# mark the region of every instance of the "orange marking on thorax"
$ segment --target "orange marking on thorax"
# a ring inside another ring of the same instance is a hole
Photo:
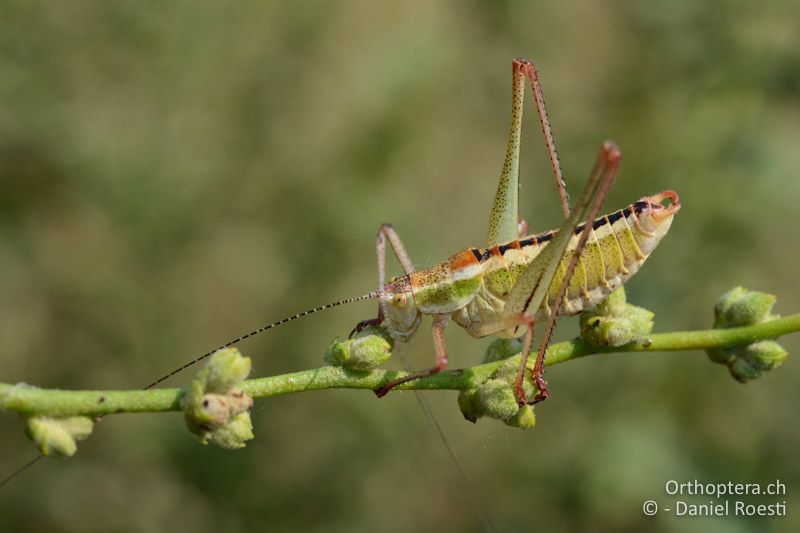
[[[409,279],[412,292],[415,292],[420,289],[425,287],[431,283],[432,276],[427,269],[414,272],[409,275]]]
[[[479,263],[471,249],[467,249],[454,255],[449,258],[449,263],[452,272],[478,265]]]

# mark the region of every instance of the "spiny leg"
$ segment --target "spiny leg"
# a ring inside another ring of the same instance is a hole
[[[529,80],[531,84],[539,118],[546,144],[551,165],[554,175],[565,219],[569,217],[570,212],[569,199],[557,151],[555,146],[548,115],[544,101],[543,94],[539,80],[538,73],[534,63],[528,60],[519,58],[515,60],[515,64],[520,62],[520,67]]]
[[[406,274],[412,274],[415,270],[413,264],[410,259],[401,240],[391,224],[385,223],[380,226],[377,237],[376,244],[376,248],[378,263],[378,292],[382,291],[386,283],[386,241],[388,240],[394,253]],[[364,320],[358,323],[351,332],[349,337],[353,337],[357,333],[370,326],[379,326],[383,321],[385,316],[383,305],[379,303],[378,315],[376,318]]]
[[[532,403],[536,403],[549,397],[546,381],[542,378],[544,359],[560,308],[565,299],[568,288],[581,254],[591,233],[592,223],[586,223],[565,271],[565,276],[549,316],[537,354],[532,377],[538,391]],[[601,188],[586,221],[595,220],[599,213],[600,207],[616,174],[621,157],[619,149],[612,143],[606,142],[601,150],[593,172],[602,172]]]
[[[520,236],[518,211],[519,167],[519,156],[521,140],[521,130],[524,102],[525,78],[530,82],[555,178],[565,218],[569,216],[570,211],[568,197],[565,184],[553,138],[549,120],[546,110],[537,70],[532,62],[522,59],[515,59],[512,65],[512,115],[504,163],[489,220],[488,241],[489,246],[513,240]]]
[[[436,365],[428,369],[412,373],[404,377],[392,381],[375,390],[375,394],[379,397],[386,395],[391,390],[401,384],[438,373],[446,367],[448,363],[448,355],[444,338],[444,329],[449,320],[449,315],[435,315],[433,319],[432,332],[436,357]]]
[[[523,273],[511,291],[507,305],[508,313],[518,313],[519,322],[529,324],[516,382],[520,406],[527,402],[522,385],[532,340],[532,320],[550,291],[554,275],[560,264],[564,253],[573,236],[579,220],[592,220],[597,217],[602,202],[609,189],[618,168],[621,153],[613,142],[606,142],[602,147],[585,189],[574,210],[555,236]],[[547,386],[542,377],[544,357],[556,319],[581,253],[590,234],[591,224],[586,224],[579,238],[558,290],[558,294],[551,308],[544,334],[537,353],[537,357],[532,376],[539,390],[534,402],[547,398]]]
[[[523,368],[527,361],[527,354],[529,354],[531,349],[534,337],[534,327],[535,323],[533,315],[527,312],[523,312],[519,317],[520,323],[526,324],[526,330],[523,341],[522,352],[521,351],[523,360],[521,366]],[[523,405],[527,403],[523,385],[524,373],[518,373],[515,383],[515,390],[519,399],[525,399],[519,405]],[[541,391],[540,390],[537,382],[537,391]]]

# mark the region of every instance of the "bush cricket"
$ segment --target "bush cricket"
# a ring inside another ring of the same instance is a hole
[[[622,154],[613,142],[604,142],[585,189],[571,210],[544,102],[537,70],[532,62],[520,58],[512,62],[512,117],[504,163],[490,215],[487,246],[468,248],[431,267],[416,271],[396,231],[388,224],[380,225],[376,247],[378,258],[378,290],[320,306],[258,328],[196,358],[144,387],[149,389],[215,353],[248,338],[301,317],[341,305],[374,298],[379,299],[378,317],[360,322],[350,335],[370,325],[385,324],[393,338],[407,342],[417,330],[424,315],[431,315],[436,366],[388,382],[374,392],[381,397],[400,384],[437,373],[445,368],[449,360],[442,331],[451,319],[477,339],[487,336],[524,337],[521,360],[514,387],[519,406],[547,399],[549,392],[542,374],[544,357],[558,315],[574,315],[599,303],[638,270],[669,229],[674,215],[681,208],[678,196],[673,190],[646,197],[622,209],[598,218],[599,209],[617,171]],[[565,219],[559,230],[528,235],[527,223],[518,216],[518,178],[525,81],[530,83]],[[531,400],[527,399],[523,384],[536,321],[547,319],[531,376],[537,392]],[[386,246],[387,240],[405,273],[386,282]],[[0,487],[42,458],[40,454],[0,482]],[[460,468],[445,440],[444,445],[460,473]]]
[[[264,326],[203,355],[146,386],[150,388],[221,349],[300,317],[340,305],[373,298],[379,299],[378,317],[358,323],[352,334],[369,325],[386,324],[392,336],[402,341],[408,341],[417,330],[423,315],[432,315],[432,333],[436,357],[436,366],[387,383],[374,392],[381,397],[400,384],[441,371],[449,362],[443,336],[444,327],[451,319],[476,338],[492,335],[507,337],[524,336],[522,357],[515,388],[520,406],[529,402],[522,387],[528,355],[532,347],[535,322],[547,319],[532,374],[537,391],[530,404],[548,398],[547,384],[542,376],[544,356],[558,315],[573,315],[598,303],[636,272],[669,229],[673,216],[680,208],[678,195],[671,190],[644,198],[620,210],[598,218],[599,209],[618,169],[621,153],[613,142],[604,143],[581,197],[571,209],[543,98],[537,70],[532,62],[518,58],[512,62],[512,116],[505,159],[489,220],[487,247],[467,249],[430,268],[416,271],[396,231],[388,224],[381,225],[377,237],[378,289],[367,294],[323,305]],[[527,235],[527,223],[518,216],[518,180],[525,79],[530,83],[565,219],[559,230]],[[386,245],[387,240],[405,273],[386,282]]]
[[[532,345],[535,321],[548,318],[532,375],[538,391],[533,403],[548,398],[547,384],[542,377],[543,359],[556,318],[560,315],[573,315],[597,304],[635,273],[668,230],[674,214],[680,207],[678,195],[670,190],[643,199],[621,210],[598,218],[599,208],[613,180],[620,161],[620,151],[611,141],[603,145],[584,191],[571,213],[535,65],[527,60],[518,59],[513,61],[512,118],[505,161],[490,216],[487,248],[468,248],[429,268],[416,272],[395,230],[388,223],[380,226],[377,243],[379,286],[379,309],[377,318],[361,322],[355,329],[386,322],[393,337],[407,341],[415,332],[423,315],[433,316],[432,331],[436,356],[436,366],[390,382],[376,391],[380,397],[399,384],[439,372],[448,364],[448,356],[443,337],[444,326],[452,319],[476,339],[491,335],[507,337],[524,336],[522,359],[515,386],[520,405],[528,402],[522,387],[525,365]],[[559,230],[527,236],[527,223],[518,217],[518,175],[524,93],[526,77],[531,85],[566,221]],[[387,240],[406,274],[385,282],[385,261]],[[669,198],[668,207],[661,203]]]

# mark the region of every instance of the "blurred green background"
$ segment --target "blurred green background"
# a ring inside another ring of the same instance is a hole
[[[242,2],[229,7],[209,2],[2,2],[0,23],[0,380],[66,388],[135,388],[240,333],[301,310],[375,288],[374,236],[380,222],[392,221],[419,267],[484,240],[488,213],[503,157],[510,107],[511,58],[524,55],[537,63],[568,184],[576,196],[604,139],[615,139],[623,149],[624,165],[606,205],[609,211],[668,187],[679,191],[684,206],[669,236],[629,286],[629,299],[656,312],[656,331],[710,327],[715,298],[737,284],[777,294],[780,314],[799,312],[797,243],[800,239],[800,5],[796,2],[620,2],[552,2]],[[524,433],[485,419],[472,426],[457,411],[455,393],[426,393],[483,509],[499,530],[781,531],[797,528],[800,509],[799,367],[793,358],[782,368],[744,387],[699,352],[601,356],[558,366],[548,372],[553,397],[537,409],[538,427]],[[190,437],[179,414],[107,417],[70,461],[45,460],[0,492],[0,524],[17,531],[310,530],[359,531],[480,530],[480,522],[411,394],[395,393],[380,401],[367,391],[325,391],[257,402],[253,412],[256,440],[236,453],[201,446]],[[668,504],[664,483],[696,479],[713,482],[786,482],[789,516],[779,519],[642,517],[643,499]],[[292,323],[241,345],[259,377],[317,366],[329,341],[376,312],[371,302],[356,304]],[[538,231],[559,225],[559,207],[536,117],[529,105],[522,146],[522,213]],[[0,474],[5,475],[34,454],[15,415],[0,419]],[[447,333],[453,367],[476,365],[486,345],[452,326]],[[414,367],[430,366],[432,350],[427,321],[407,351]],[[560,339],[576,334],[576,320],[559,323]],[[791,355],[800,353],[800,335],[782,340]],[[189,374],[168,381],[183,386]]]

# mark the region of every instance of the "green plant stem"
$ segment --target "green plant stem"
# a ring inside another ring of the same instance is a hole
[[[72,391],[53,389],[42,389],[23,384],[14,385],[0,383],[0,410],[14,411],[28,415],[68,416],[75,415],[96,416],[123,413],[179,411],[184,390],[178,388],[126,391]],[[800,313],[749,326],[736,328],[654,334],[645,339],[617,348],[594,348],[582,340],[577,339],[554,344],[548,349],[545,364],[551,365],[599,353],[677,351],[735,346],[800,331]],[[299,392],[334,388],[375,389],[390,380],[403,376],[405,372],[385,370],[366,372],[356,372],[333,366],[323,367],[277,376],[246,380],[241,388],[254,399],[264,398]],[[487,379],[503,361],[496,361],[468,368],[447,371],[403,384],[397,389],[423,389],[462,390],[471,388]],[[532,358],[528,366],[534,366]]]

